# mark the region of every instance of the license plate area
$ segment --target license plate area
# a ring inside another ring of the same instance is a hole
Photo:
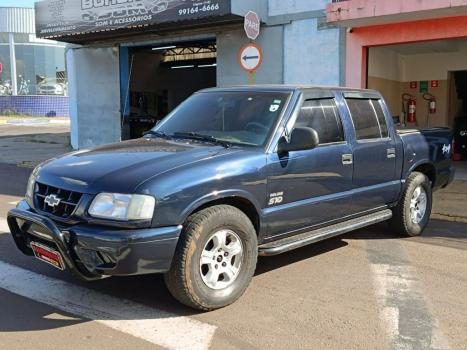
[[[59,252],[51,248],[39,243],[35,242],[30,242],[30,246],[33,251],[36,258],[51,265],[56,268],[63,271],[65,268],[62,257]]]

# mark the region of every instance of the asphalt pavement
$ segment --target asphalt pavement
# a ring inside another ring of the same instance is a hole
[[[88,284],[79,283],[69,275],[32,258],[23,256],[17,251],[8,233],[0,234],[0,343],[7,349],[93,348],[114,349],[133,347],[138,349],[169,348],[222,348],[245,349],[251,348],[356,349],[467,349],[467,278],[465,274],[467,258],[467,224],[436,220],[432,220],[423,236],[409,239],[396,238],[384,223],[275,257],[261,258],[253,282],[244,297],[230,307],[207,313],[198,313],[177,304],[168,293],[160,276],[150,276],[111,278]],[[23,194],[30,169],[0,163],[0,217],[4,218],[7,212]],[[188,328],[192,332],[189,338],[184,337]]]
[[[112,278],[86,284],[78,282],[71,276],[33,258],[24,256],[18,251],[6,229],[4,219],[8,210],[23,196],[31,169],[4,163],[0,161],[0,349],[162,349],[446,349],[467,349],[467,223],[433,219],[422,236],[414,238],[400,238],[393,234],[385,224],[380,224],[277,256],[260,258],[253,281],[244,296],[233,305],[213,312],[199,313],[178,304],[170,295],[164,285],[162,277],[158,275]],[[460,203],[467,204],[467,195],[460,197]]]

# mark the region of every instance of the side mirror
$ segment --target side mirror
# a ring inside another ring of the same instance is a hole
[[[293,151],[305,150],[309,150],[314,148],[319,145],[319,138],[318,134],[315,129],[307,127],[295,127],[290,136],[290,142],[287,143],[284,138],[279,144],[278,147],[278,152],[281,153]]]

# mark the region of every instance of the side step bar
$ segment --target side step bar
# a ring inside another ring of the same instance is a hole
[[[392,211],[388,209],[377,212],[332,225],[307,232],[268,243],[259,246],[259,255],[264,256],[268,256],[280,254],[303,246],[336,236],[364,227],[371,225],[390,219],[392,216]]]

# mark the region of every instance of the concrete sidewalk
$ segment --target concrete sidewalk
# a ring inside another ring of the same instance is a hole
[[[19,166],[31,167],[35,166],[43,161],[71,151],[69,136],[69,124],[64,120],[59,123],[58,120],[53,123],[49,120],[41,119],[8,119],[2,118],[0,121],[0,163],[15,164]],[[5,123],[1,124],[2,119]]]
[[[456,180],[446,188],[435,192],[433,198],[433,202],[432,217],[434,218],[451,221],[467,222],[467,180]]]

